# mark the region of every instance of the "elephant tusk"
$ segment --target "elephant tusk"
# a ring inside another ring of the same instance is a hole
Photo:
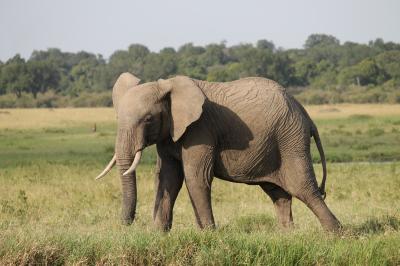
[[[103,170],[101,174],[100,174],[94,179],[97,180],[105,176],[112,168],[115,165],[116,161],[116,155],[114,154],[113,158],[111,160],[104,170]]]
[[[139,152],[136,152],[134,159],[131,166],[130,167],[127,171],[123,173],[123,176],[126,176],[130,174],[135,171],[136,168],[140,161],[142,153],[142,151],[137,151]]]

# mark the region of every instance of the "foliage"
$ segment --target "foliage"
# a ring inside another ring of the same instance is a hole
[[[74,106],[77,101],[81,107],[85,100],[74,99],[81,97],[109,91],[120,74],[127,71],[133,73],[145,82],[182,74],[193,78],[211,81],[229,81],[250,76],[256,76],[270,78],[289,88],[301,88],[301,94],[298,98],[307,103],[346,102],[386,102],[399,103],[400,73],[400,44],[377,39],[366,44],[350,42],[341,43],[334,36],[323,34],[312,34],[306,40],[303,49],[292,49],[286,50],[276,47],[272,41],[261,39],[254,44],[246,43],[229,46],[224,42],[199,46],[189,43],[182,45],[178,50],[168,47],[152,53],[146,46],[139,44],[132,44],[125,50],[115,51],[107,61],[102,56],[82,51],[75,53],[62,52],[54,47],[45,51],[34,51],[28,61],[17,55],[0,65],[0,95],[14,94],[17,98],[14,104],[0,102],[0,106],[17,107],[28,105],[37,107],[36,103],[27,104],[22,94],[32,94],[34,99],[51,91],[55,94],[52,106],[63,106],[58,103],[60,98],[69,101],[68,106]]]

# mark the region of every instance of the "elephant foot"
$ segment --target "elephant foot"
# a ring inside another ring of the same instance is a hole
[[[327,206],[326,204],[321,197],[313,197],[312,200],[305,201],[306,204],[318,218],[324,230],[335,233],[340,231],[342,227],[340,222],[339,221],[330,210]]]
[[[121,219],[121,224],[127,226],[131,225],[133,223],[134,219]]]
[[[342,231],[343,228],[341,224],[332,213],[333,218],[325,221],[321,221],[321,224],[324,230],[330,232],[334,233],[338,233]]]

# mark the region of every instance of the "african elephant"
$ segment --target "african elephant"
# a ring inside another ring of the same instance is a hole
[[[275,207],[279,223],[283,228],[291,227],[293,223],[291,207],[293,196],[305,203],[317,217],[325,230],[334,231],[340,228],[340,223],[328,208],[323,199],[326,176],[326,166],[324,154],[317,129],[304,108],[277,83],[266,78],[248,78],[222,83],[201,81],[182,76],[139,85],[139,79],[128,73],[122,73],[113,87],[113,102],[117,115],[118,126],[114,156],[106,168],[97,178],[102,178],[116,163],[119,169],[122,186],[122,219],[124,223],[131,224],[135,217],[136,200],[137,194],[135,169],[140,160],[143,149],[155,143],[157,148],[156,195],[153,218],[156,226],[164,230],[169,230],[172,224],[174,204],[184,180],[188,190],[199,228],[211,228],[215,226],[211,203],[211,184],[214,177],[229,181],[254,185],[259,185],[272,200]],[[314,137],[321,158],[323,169],[323,180],[319,189],[317,184],[310,153],[310,137]]]

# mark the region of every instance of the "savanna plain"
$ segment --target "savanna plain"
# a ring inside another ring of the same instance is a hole
[[[343,224],[343,231],[338,234],[328,234],[322,230],[316,218],[306,206],[297,200],[293,202],[294,229],[288,232],[280,230],[275,220],[274,208],[270,200],[259,187],[231,183],[214,179],[212,191],[213,208],[218,229],[202,231],[197,229],[193,212],[185,187],[181,191],[174,208],[174,223],[171,233],[160,233],[152,227],[152,212],[154,201],[154,175],[155,147],[148,148],[138,170],[138,197],[137,218],[132,226],[121,225],[119,218],[121,200],[119,178],[115,169],[99,182],[93,179],[102,170],[113,154],[116,126],[114,110],[110,108],[64,109],[0,109],[0,265],[15,264],[29,265],[34,264],[62,265],[67,264],[93,265],[97,264],[220,265],[400,265],[400,105],[341,105],[305,106],[318,126],[328,161],[327,204]],[[312,149],[317,177],[320,183],[322,172],[314,143]]]

